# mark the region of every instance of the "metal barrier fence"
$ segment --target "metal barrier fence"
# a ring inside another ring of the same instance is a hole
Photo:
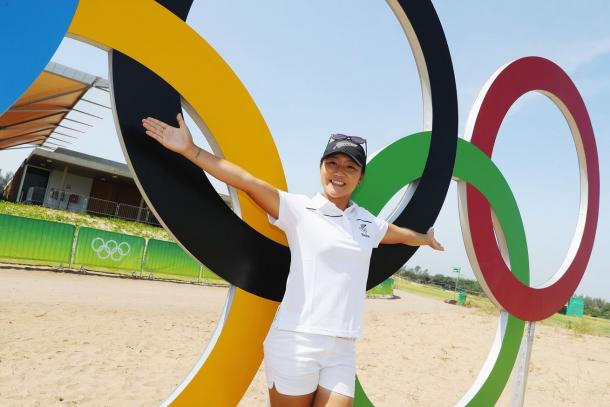
[[[390,277],[382,282],[376,286],[367,291],[367,296],[376,297],[394,297],[394,279]]]
[[[58,266],[86,270],[92,270],[131,275],[137,277],[186,280],[192,282],[221,282],[220,278],[187,253],[176,243],[85,227],[75,228],[74,225],[11,215],[0,214],[0,258],[3,262]]]
[[[140,207],[89,196],[73,193],[69,191],[54,188],[30,187],[26,191],[22,191],[21,202],[39,205],[50,208],[93,214],[100,216],[105,216],[119,218],[159,226],[161,226],[150,209],[146,207]]]
[[[0,258],[44,262],[50,264],[66,264],[70,262],[75,230],[74,225],[9,215],[0,214]]]

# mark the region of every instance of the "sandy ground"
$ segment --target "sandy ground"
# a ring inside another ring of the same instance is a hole
[[[0,406],[154,406],[159,404],[187,374],[201,353],[212,333],[226,296],[226,288],[37,271],[0,269]],[[449,305],[437,300],[396,291],[400,299],[367,299],[364,336],[358,342],[358,373],[366,391],[377,406],[451,406],[470,386],[485,359],[496,330],[497,318],[477,310]],[[577,336],[571,331],[539,325],[536,329],[525,406],[610,406],[610,339],[590,336]],[[240,405],[245,406],[267,406],[265,378],[260,369]],[[509,405],[511,389],[510,383],[498,405]]]

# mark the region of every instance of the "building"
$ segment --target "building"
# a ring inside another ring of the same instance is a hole
[[[105,216],[110,216],[147,223],[159,224],[152,213],[148,208],[126,164],[117,162],[62,148],[58,148],[53,151],[36,147],[19,167],[2,192],[3,199],[14,202],[21,202],[40,205],[51,208],[75,211]],[[222,195],[225,202],[230,206],[230,197]]]
[[[3,198],[13,202],[22,202],[41,205],[52,208],[84,212],[101,215],[112,216],[152,223],[157,223],[151,216],[126,164],[89,155],[63,148],[57,148],[54,152],[39,148],[35,148],[19,167],[3,191]]]

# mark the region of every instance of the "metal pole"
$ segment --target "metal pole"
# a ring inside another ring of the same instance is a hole
[[[458,285],[461,268],[459,267],[453,267],[452,270],[452,272],[457,273],[456,281],[455,285],[454,294],[454,300],[457,302],[458,299],[457,294]]]
[[[61,197],[61,193],[63,192],[65,198],[65,182],[68,169],[68,166],[65,166],[64,169],[60,183],[61,187],[59,194],[59,197]],[[67,209],[68,204],[66,202],[66,206],[65,208],[61,208],[61,198],[58,203],[58,209]]]
[[[140,203],[138,209],[137,220],[138,222],[142,222],[141,218],[142,214],[144,201],[142,195],[141,198]]]
[[[518,356],[517,367],[515,374],[513,392],[511,403],[511,407],[522,407],[524,403],[525,394],[527,382],[528,371],[535,330],[535,322],[529,322],[527,325],[527,331],[526,336],[522,341]]]
[[[74,265],[74,260],[75,258],[78,241],[78,236],[80,229],[81,228],[75,228],[75,232],[73,236],[73,242],[72,240],[70,259],[69,265],[68,269],[72,269]]]
[[[22,174],[19,187],[17,193],[17,197],[16,202],[21,202],[22,200],[22,190],[27,171],[28,165],[29,164],[25,164]]]

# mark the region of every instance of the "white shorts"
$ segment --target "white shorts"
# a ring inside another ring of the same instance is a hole
[[[278,392],[285,395],[304,395],[314,392],[318,385],[334,392],[353,398],[355,385],[355,338],[345,338],[326,335],[305,333],[278,329],[272,326],[263,344],[265,371],[269,388],[275,387]]]

